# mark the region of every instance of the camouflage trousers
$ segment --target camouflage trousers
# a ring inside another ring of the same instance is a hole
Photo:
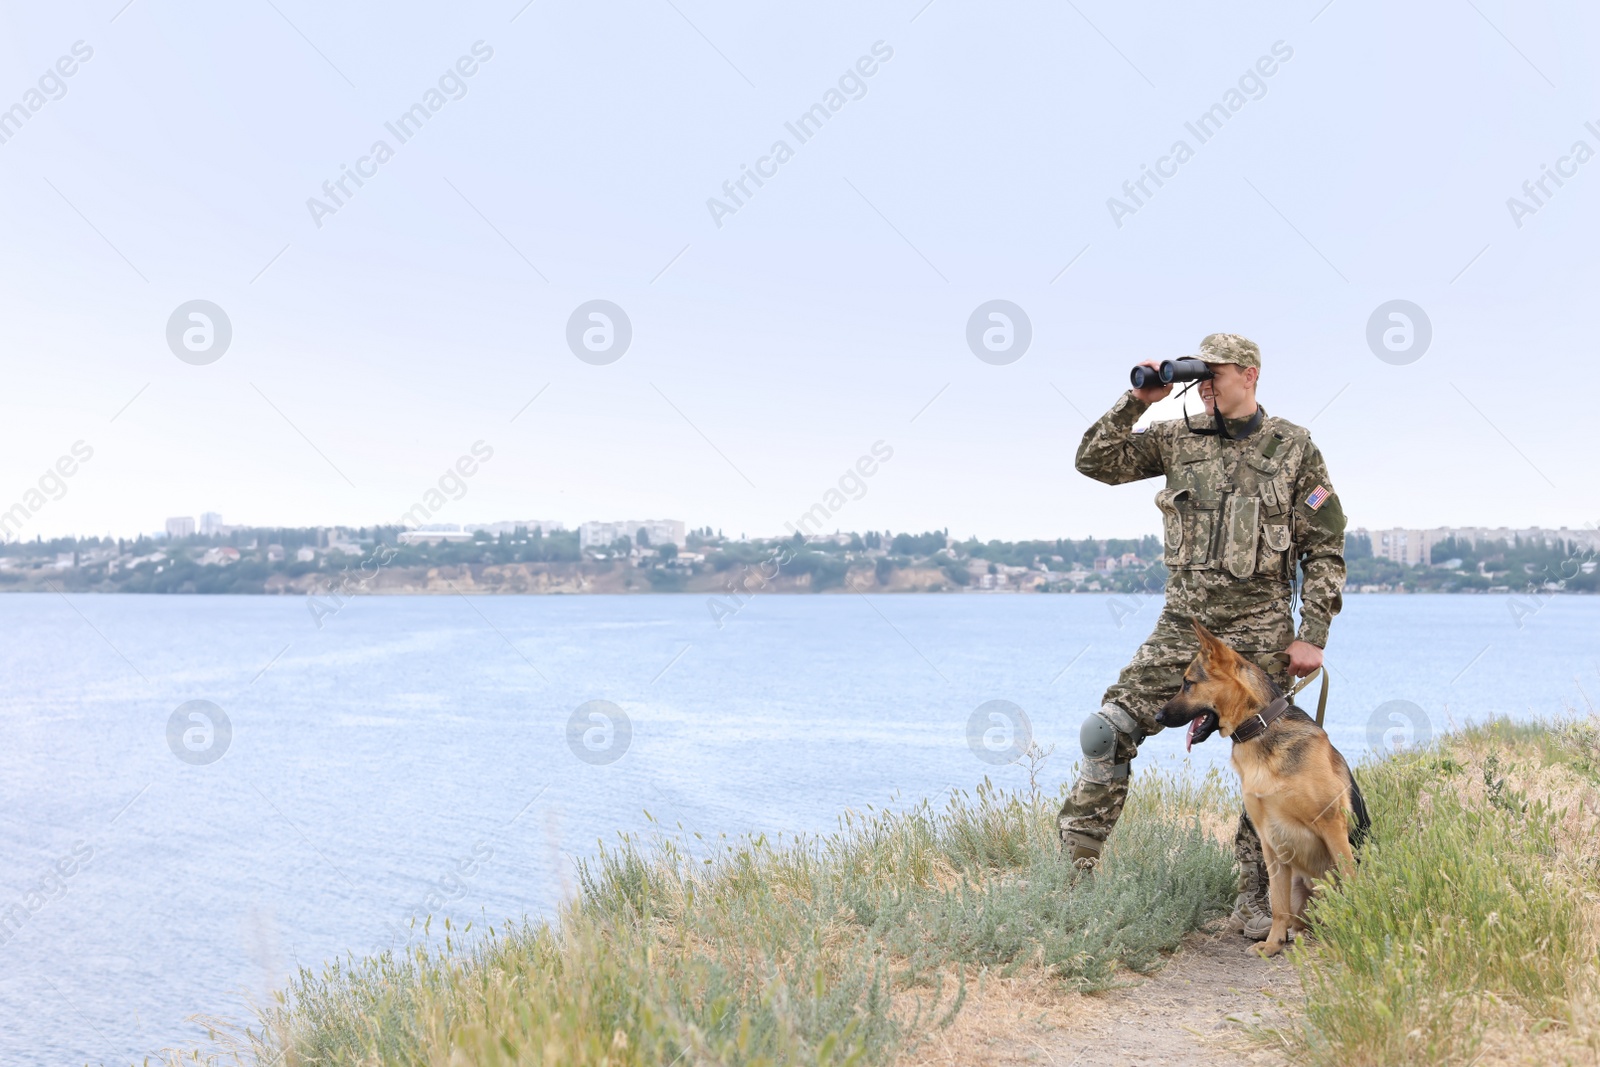
[[[1076,782],[1059,815],[1059,830],[1065,851],[1075,859],[1098,855],[1120,816],[1128,794],[1132,762],[1141,743],[1164,729],[1155,719],[1156,712],[1181,688],[1183,673],[1198,651],[1198,640],[1187,618],[1164,611],[1151,634],[1103,697],[1108,719],[1132,730],[1116,729],[1114,754],[1106,762],[1085,760]],[[1287,658],[1283,652],[1294,638],[1292,614],[1284,612],[1255,613],[1232,625],[1212,619],[1202,620],[1227,644],[1262,667],[1279,685],[1288,685]],[[1267,882],[1258,835],[1242,809],[1233,847],[1241,869],[1240,892],[1264,892]]]

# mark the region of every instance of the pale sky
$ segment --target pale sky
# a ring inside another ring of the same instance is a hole
[[[1353,525],[1571,525],[1600,521],[1592,435],[1575,400],[1594,354],[1600,103],[1593,74],[1600,13],[1575,3],[1442,2],[1173,5],[1159,12],[1112,4],[816,3],[786,8],[689,0],[436,4],[111,1],[5,6],[0,71],[0,187],[8,205],[0,251],[0,510],[25,501],[46,477],[22,536],[156,531],[167,516],[219,511],[231,523],[300,525],[393,522],[480,440],[493,452],[436,520],[671,518],[754,535],[780,532],[881,441],[893,451],[835,524],[992,537],[1129,536],[1155,531],[1154,483],[1108,489],[1075,473],[1071,457],[1087,421],[1114,403],[1135,360],[1186,355],[1211,331],[1244,333],[1263,348],[1262,403],[1314,432]],[[566,339],[573,312],[592,299],[621,306],[632,326],[629,347],[611,362],[577,358]],[[968,346],[968,318],[992,299],[1022,308],[1032,341],[1011,363],[981,361]],[[168,347],[168,319],[194,299],[221,307],[233,334],[221,357],[196,365]],[[1368,319],[1394,299],[1420,306],[1432,328],[1429,348],[1380,359],[1368,345]],[[45,474],[81,440],[94,454],[58,481]],[[403,140],[387,127],[419,102],[427,120]],[[803,141],[789,127],[817,103],[829,117]],[[1189,126],[1217,104],[1225,120],[1202,141]],[[349,168],[367,172],[333,201],[322,190]],[[730,199],[747,167],[769,175]]]

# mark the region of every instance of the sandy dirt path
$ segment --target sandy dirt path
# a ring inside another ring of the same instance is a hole
[[[1110,1064],[1138,1067],[1198,1067],[1224,1064],[1275,1067],[1289,1062],[1281,1053],[1246,1039],[1244,1027],[1278,1027],[1287,1022],[1278,1000],[1294,1003],[1302,992],[1296,971],[1285,959],[1263,960],[1245,952],[1250,942],[1235,933],[1193,934],[1159,972],[1149,978],[1128,976],[1128,986],[1093,995],[1062,994],[1045,983],[998,984],[977,998],[946,1032],[936,1035],[907,1062],[922,1065],[1081,1067]]]

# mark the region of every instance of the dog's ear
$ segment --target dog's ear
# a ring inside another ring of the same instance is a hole
[[[1200,654],[1202,662],[1214,662],[1220,659],[1225,660],[1233,651],[1210,631],[1196,620],[1192,620],[1192,625],[1200,641]]]

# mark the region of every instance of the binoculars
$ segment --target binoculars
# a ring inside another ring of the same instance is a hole
[[[1214,372],[1201,360],[1192,356],[1178,359],[1162,361],[1158,367],[1135,366],[1130,373],[1130,381],[1135,389],[1151,388],[1178,383],[1204,381],[1214,377]]]

